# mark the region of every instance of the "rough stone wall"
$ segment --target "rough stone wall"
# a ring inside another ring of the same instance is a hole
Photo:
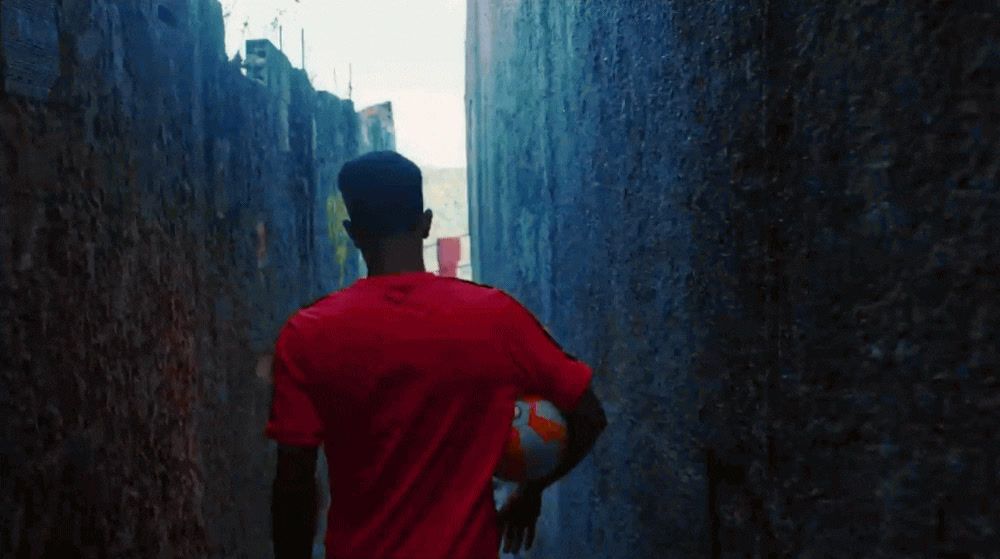
[[[468,110],[473,253],[477,279],[509,289],[537,313],[566,347],[596,367],[595,388],[608,407],[611,424],[592,457],[547,497],[537,557],[993,556],[998,548],[996,490],[998,486],[998,351],[1000,243],[990,229],[998,222],[1000,58],[1000,8],[989,2],[571,2],[469,2]]]
[[[0,557],[270,557],[269,500],[274,451],[262,435],[270,397],[268,355],[278,328],[295,309],[357,277],[356,255],[327,227],[327,216],[338,211],[330,171],[360,150],[359,121],[351,103],[313,90],[301,72],[288,69],[286,97],[243,75],[238,64],[225,60],[221,9],[215,0],[139,1],[75,0],[58,3],[6,0],[2,3],[4,92],[0,96],[0,480]],[[44,37],[48,24],[58,31],[54,52],[57,60],[58,75],[50,89],[11,82],[12,37]],[[288,149],[279,143],[281,114],[288,116]]]

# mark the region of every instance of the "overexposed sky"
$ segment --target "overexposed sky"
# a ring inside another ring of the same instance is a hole
[[[353,72],[353,99],[357,109],[388,100],[393,102],[398,150],[422,166],[465,167],[464,80],[465,0],[222,0],[226,18],[227,49],[230,56],[243,49],[245,39],[267,38],[278,44],[279,34],[274,22],[280,22],[285,53],[296,67],[301,67],[301,29],[305,30],[305,67],[317,89],[329,91],[343,98],[348,96],[349,67]]]

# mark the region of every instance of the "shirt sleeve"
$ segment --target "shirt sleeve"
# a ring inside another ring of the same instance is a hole
[[[323,431],[321,422],[306,387],[304,370],[301,366],[302,356],[295,330],[286,323],[276,343],[272,370],[273,394],[269,418],[265,430],[265,435],[283,445],[307,447],[315,447],[321,445]]]
[[[593,374],[590,367],[563,350],[534,315],[516,300],[508,296],[509,303],[504,314],[505,324],[504,339],[517,372],[520,383],[519,389],[523,395],[536,395],[550,401],[563,411],[572,411],[589,385]]]

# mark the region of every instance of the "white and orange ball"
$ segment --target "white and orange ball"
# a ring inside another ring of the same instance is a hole
[[[496,477],[506,481],[521,482],[542,478],[552,473],[559,464],[567,446],[567,428],[565,418],[551,402],[535,396],[526,396],[516,401],[511,429],[500,463],[495,473]]]

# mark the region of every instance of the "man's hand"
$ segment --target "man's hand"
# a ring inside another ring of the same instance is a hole
[[[534,489],[526,486],[521,486],[508,497],[505,504],[498,513],[499,532],[504,553],[516,553],[522,550],[522,544],[525,550],[531,549],[535,536],[536,523],[540,514],[541,504],[541,490]]]
[[[603,408],[591,388],[587,388],[573,411],[563,411],[567,421],[568,435],[567,447],[559,465],[548,477],[523,483],[510,497],[498,514],[500,532],[504,553],[518,552],[524,543],[524,549],[531,549],[535,536],[536,523],[541,507],[541,497],[543,490],[568,473],[585,457],[607,425],[607,421]]]

